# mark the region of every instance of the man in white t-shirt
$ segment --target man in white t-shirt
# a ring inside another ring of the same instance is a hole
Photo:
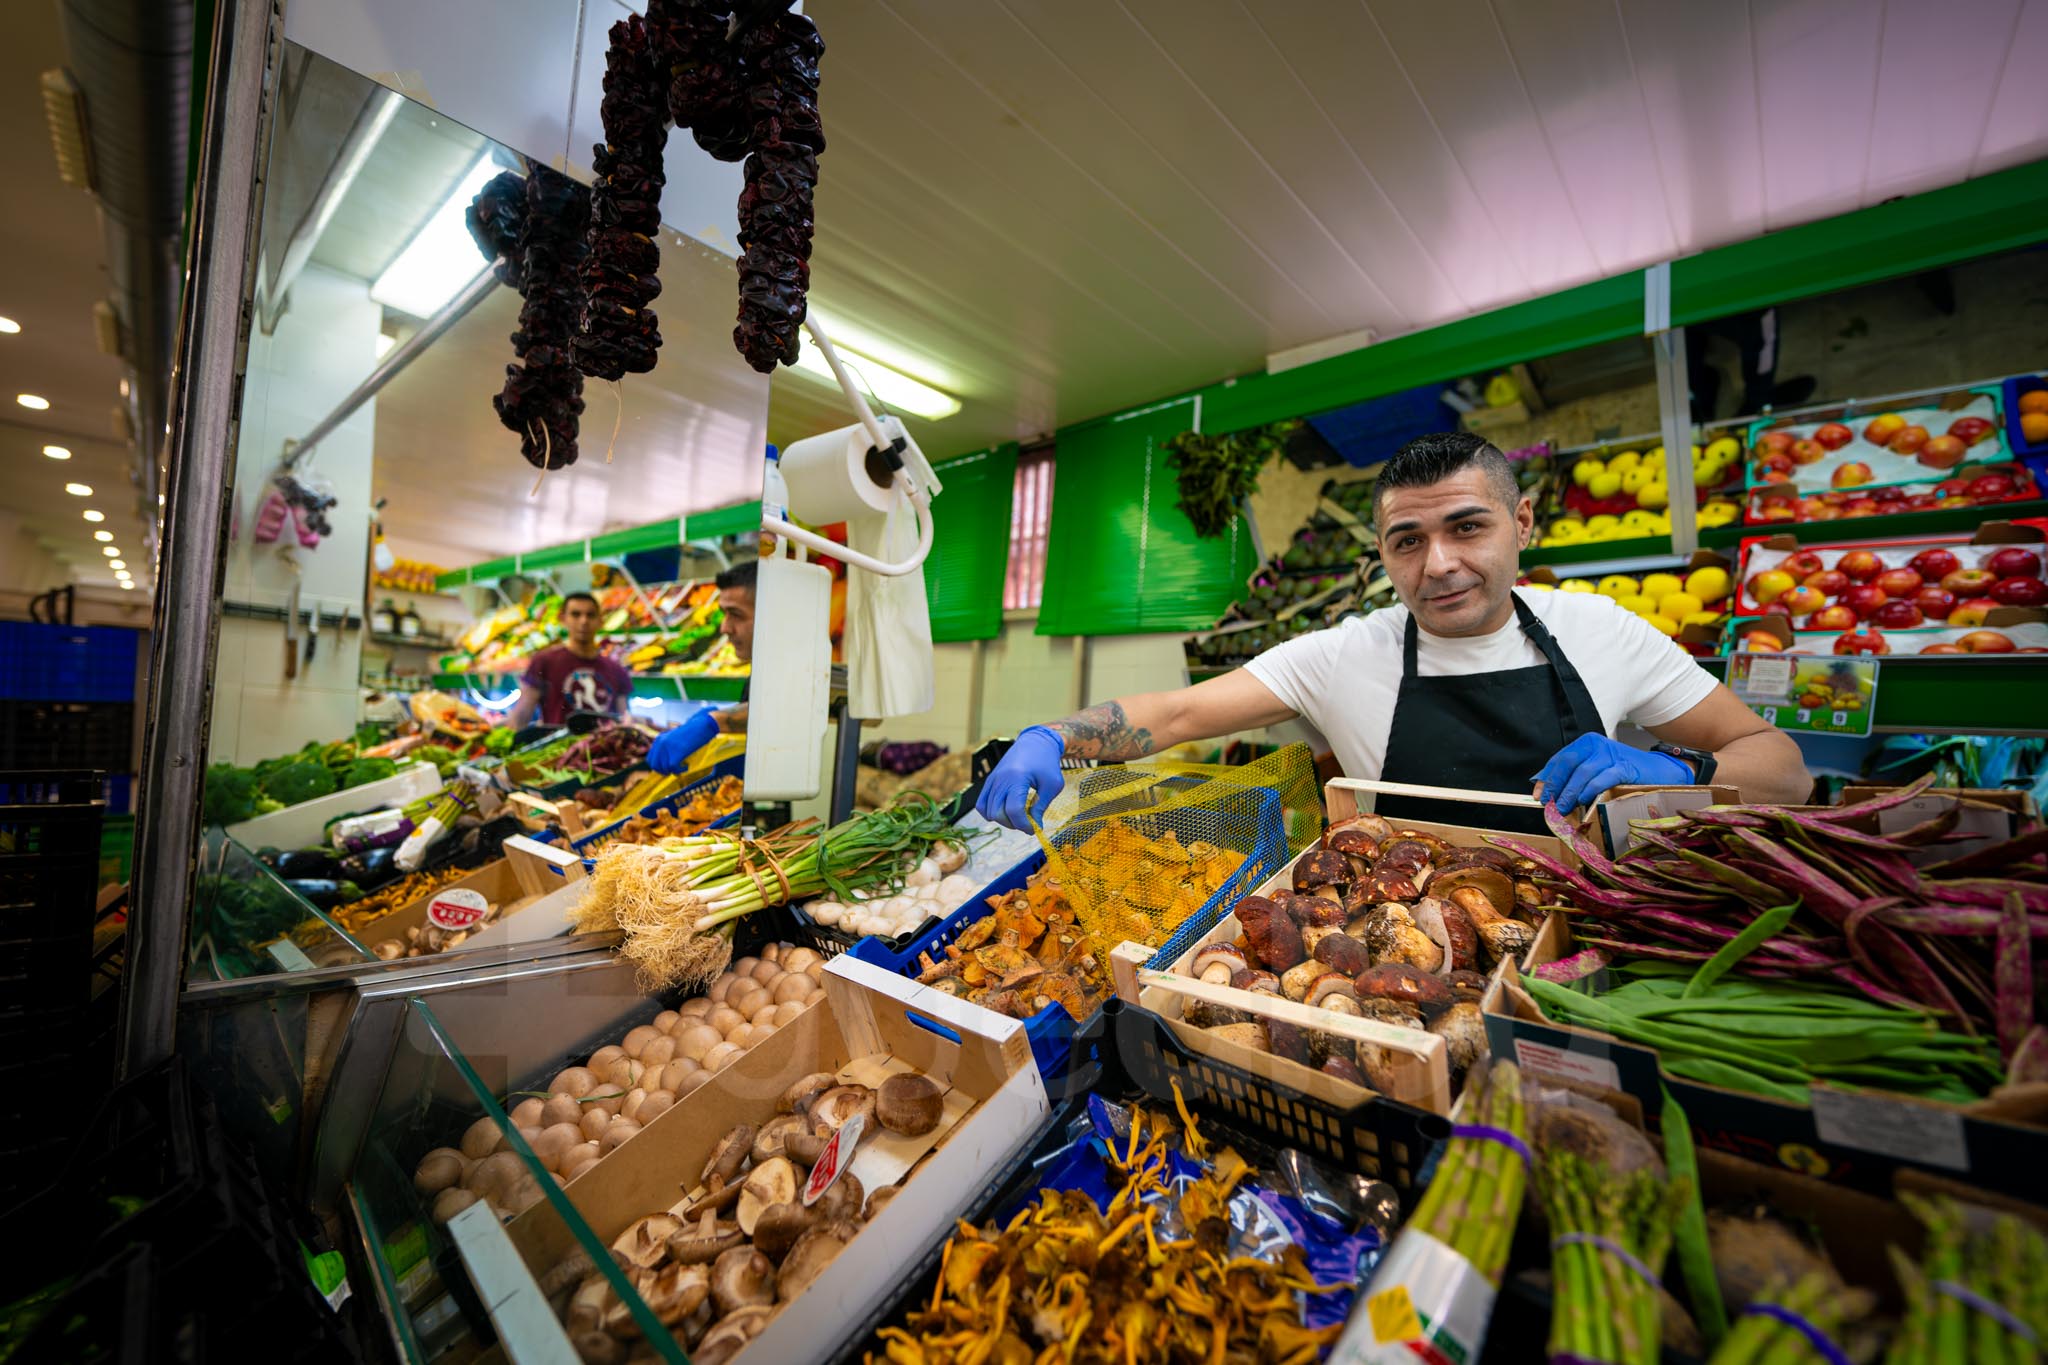
[[[1807,797],[1812,783],[1794,741],[1765,723],[1643,619],[1602,595],[1512,590],[1534,518],[1503,454],[1476,435],[1446,432],[1413,440],[1386,463],[1375,485],[1375,516],[1382,561],[1403,604],[1287,641],[1228,674],[1181,690],[1124,697],[1024,731],[985,783],[978,810],[1017,827],[1039,816],[1061,788],[1062,756],[1128,761],[1179,744],[1302,717],[1324,735],[1350,777],[1468,790],[1531,792],[1570,812],[1617,785],[1720,783],[1753,802],[1793,802]],[[1490,807],[1482,819],[1448,803],[1382,796],[1376,807],[1391,818],[1542,830],[1538,812]],[[1648,730],[1660,743],[1646,751],[1612,738],[1624,720]]]

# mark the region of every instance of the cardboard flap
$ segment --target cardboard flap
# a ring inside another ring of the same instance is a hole
[[[1034,1069],[1024,1023],[843,954],[827,962],[821,985],[854,1058],[885,1052],[949,1086],[965,1085],[981,1094],[1018,1069]],[[932,1026],[952,1031],[957,1041]]]

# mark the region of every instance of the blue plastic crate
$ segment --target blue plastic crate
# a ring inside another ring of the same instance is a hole
[[[2022,431],[2019,403],[2022,396],[2029,392],[2048,389],[2048,375],[2024,374],[2008,378],[2002,383],[2003,415],[2007,441],[2015,456],[2020,459],[2033,474],[2037,484],[2048,484],[2048,442],[2030,442]]]
[[[705,776],[673,795],[571,841],[570,848],[583,856],[586,868],[594,870],[596,857],[612,840],[626,819],[647,818],[673,813],[700,791],[727,777],[744,778],[745,755],[740,754],[714,765]],[[736,824],[741,811],[736,808],[712,822],[705,828],[727,828]],[[552,841],[553,832],[549,830],[547,841]]]
[[[125,703],[134,702],[140,631],[114,627],[80,627],[28,622],[0,622],[0,698],[12,700]]]

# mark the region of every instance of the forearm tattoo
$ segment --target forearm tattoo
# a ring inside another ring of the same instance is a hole
[[[1047,727],[1062,736],[1067,756],[1115,762],[1131,760],[1151,754],[1155,747],[1151,730],[1131,724],[1122,706],[1112,701],[1087,708]]]

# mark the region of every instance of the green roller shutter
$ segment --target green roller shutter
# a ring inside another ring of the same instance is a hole
[[[1004,582],[1008,564],[1013,485],[1019,446],[1011,443],[934,466],[943,490],[933,504],[935,541],[924,568],[933,640],[941,642],[995,638],[1000,633]]]
[[[1165,442],[1193,425],[1195,406],[1185,399],[1059,433],[1045,587],[1037,629],[1041,635],[1089,635],[1189,631],[1210,627],[1241,590],[1257,559],[1250,531],[1240,517],[1223,536],[1200,538],[1177,505],[1176,476]]]

